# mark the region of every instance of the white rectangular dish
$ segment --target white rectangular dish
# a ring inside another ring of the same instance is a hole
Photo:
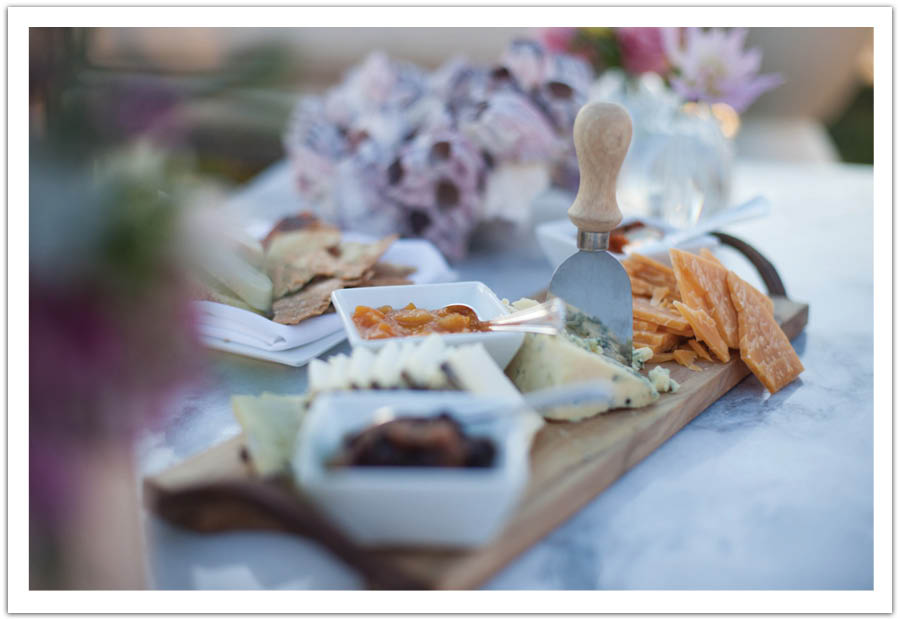
[[[344,437],[380,420],[379,407],[394,407],[396,417],[437,415],[441,411],[449,412],[465,426],[465,419],[513,402],[509,399],[453,392],[391,391],[357,391],[319,396],[305,419],[292,463],[297,483],[327,515],[359,543],[367,545],[426,545],[456,547],[470,547],[487,543],[500,531],[519,499],[528,481],[528,453],[532,432],[528,428],[528,418],[513,413],[501,423],[476,425],[470,434],[491,438],[497,450],[493,466],[482,469],[447,469],[416,467],[368,467],[329,469],[325,463],[340,449]]]
[[[352,346],[363,346],[373,350],[381,349],[388,341],[401,340],[420,341],[426,336],[417,336],[368,340],[362,337],[352,319],[356,306],[380,307],[386,304],[398,309],[412,302],[419,308],[434,310],[453,304],[462,303],[471,306],[476,312],[480,320],[489,320],[511,312],[489,287],[481,282],[454,282],[449,283],[343,289],[332,292],[332,302],[340,318]],[[524,333],[504,332],[481,332],[477,333],[442,334],[448,345],[457,345],[481,343],[501,369],[505,368],[517,352],[524,338]]]

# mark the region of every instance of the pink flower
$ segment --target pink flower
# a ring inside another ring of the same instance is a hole
[[[678,74],[670,78],[671,85],[683,98],[693,101],[723,102],[728,104],[738,112],[742,112],[763,93],[783,83],[781,76],[777,74],[758,75],[762,55],[759,49],[743,50],[747,29],[711,29],[705,32],[695,28],[687,28],[682,38],[674,32],[663,32],[664,43],[670,62]]]
[[[571,27],[560,27],[556,28],[546,28],[541,31],[540,40],[547,49],[554,52],[564,52],[571,51],[570,48],[577,34],[577,28]]]
[[[663,40],[662,29],[647,27],[616,28],[616,36],[620,49],[623,66],[630,73],[639,74],[649,72],[663,74],[670,68]]]

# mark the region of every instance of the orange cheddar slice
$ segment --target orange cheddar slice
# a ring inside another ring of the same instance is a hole
[[[738,348],[738,333],[737,314],[731,300],[726,278],[729,271],[720,264],[677,249],[670,249],[670,254],[676,279],[684,303],[693,310],[702,310],[714,320],[718,331],[728,348]]]
[[[653,291],[650,302],[653,305],[657,306],[661,304],[664,299],[669,295],[670,289],[664,286],[660,287],[653,287]]]
[[[675,290],[676,286],[676,280],[672,268],[655,260],[639,254],[632,254],[621,262],[631,278],[639,278],[649,283],[654,286],[663,286],[667,287],[671,290]]]
[[[700,257],[704,258],[719,265],[724,267],[721,262],[708,248],[705,247],[700,249],[699,253]]]
[[[633,343],[649,347],[655,352],[664,352],[672,349],[679,341],[679,336],[670,333],[656,332],[650,332],[636,331],[633,335]]]
[[[709,353],[702,343],[695,339],[690,339],[687,343],[696,354],[700,357],[704,359],[709,361],[713,361],[713,360]]]
[[[659,330],[681,336],[682,337],[690,338],[694,337],[693,331],[688,324],[688,328],[684,329],[676,329],[672,327],[662,326],[659,327]],[[671,309],[672,313],[677,312],[673,304]]]
[[[772,299],[762,292],[757,289],[751,285],[747,284],[750,292],[756,296],[761,304],[765,306],[765,307],[769,313],[774,315],[774,305]]]
[[[646,297],[652,296],[654,285],[638,277],[631,277],[632,295],[635,296],[648,296]]]
[[[730,271],[726,279],[734,305],[737,309],[740,335],[739,341],[741,358],[767,389],[773,394],[795,379],[805,369],[787,337],[781,329],[767,305],[760,299],[761,293]]]
[[[653,323],[680,331],[685,331],[691,326],[688,322],[682,315],[659,306],[652,305],[649,300],[642,298],[633,298],[633,317],[636,319]]]
[[[683,349],[675,349],[672,354],[676,362],[694,371],[701,371],[700,367],[696,366],[693,362],[697,355],[693,350]]]
[[[706,343],[709,347],[713,354],[723,362],[728,362],[730,358],[728,347],[716,328],[716,322],[702,309],[694,309],[680,302],[675,302],[676,308],[691,326],[696,338]]]
[[[650,322],[638,320],[633,320],[633,331],[639,331],[654,332],[658,330],[659,325]]]
[[[661,363],[671,361],[674,359],[674,354],[671,352],[662,352],[658,353],[654,353],[653,357],[647,363]]]

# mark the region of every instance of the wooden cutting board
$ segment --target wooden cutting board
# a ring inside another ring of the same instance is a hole
[[[524,498],[502,534],[492,543],[475,550],[461,551],[433,549],[367,550],[356,546],[316,513],[314,508],[294,491],[286,480],[263,480],[253,475],[240,435],[145,481],[144,500],[149,509],[180,525],[198,531],[218,531],[240,529],[272,529],[290,531],[314,538],[367,576],[370,586],[382,588],[468,589],[479,586],[511,560],[563,522],[749,374],[747,367],[735,355],[727,365],[697,361],[704,371],[698,373],[673,363],[664,364],[682,387],[674,394],[663,394],[655,405],[641,409],[615,411],[576,423],[550,422],[537,434],[531,453],[531,479]],[[808,320],[808,306],[782,297],[774,297],[775,315],[790,340],[802,331]]]

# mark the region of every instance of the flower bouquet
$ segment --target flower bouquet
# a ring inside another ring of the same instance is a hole
[[[457,57],[431,73],[375,52],[346,75],[342,83],[320,96],[304,96],[298,101],[284,138],[301,197],[324,218],[346,229],[381,235],[392,233],[423,237],[433,242],[451,260],[465,256],[469,235],[479,222],[495,219],[521,223],[527,220],[531,201],[552,182],[577,184],[577,171],[571,134],[575,115],[586,100],[595,75],[588,62],[574,55],[549,52],[536,41],[514,41],[493,67],[477,66]]]
[[[283,138],[301,200],[321,217],[346,229],[381,235],[396,233],[430,239],[450,260],[465,257],[469,236],[480,222],[500,220],[521,224],[528,220],[531,202],[551,184],[576,191],[579,175],[571,132],[579,108],[590,99],[620,100],[631,111],[637,133],[622,176],[634,199],[623,199],[623,208],[652,215],[672,211],[677,217],[696,218],[701,208],[726,201],[730,153],[715,119],[725,116],[734,120],[757,96],[778,83],[778,76],[757,76],[761,54],[756,50],[742,51],[746,31],[623,28],[615,29],[552,29],[543,31],[542,41],[514,40],[493,66],[478,66],[457,57],[431,73],[376,52],[346,74],[342,82],[323,94],[300,97]],[[713,103],[712,113],[695,105],[690,122],[684,123],[685,102]],[[655,132],[667,137],[662,140],[644,140]],[[677,179],[686,189],[658,179]],[[692,162],[697,169],[684,170],[677,166]]]

